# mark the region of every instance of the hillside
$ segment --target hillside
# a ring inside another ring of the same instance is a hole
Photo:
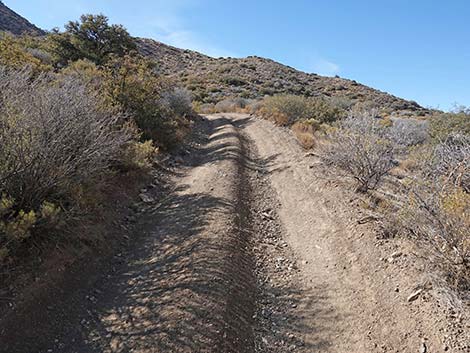
[[[154,40],[138,38],[139,48],[141,53],[156,60],[162,73],[172,76],[192,91],[195,99],[207,103],[215,103],[225,98],[238,96],[255,99],[265,95],[282,94],[294,94],[310,96],[321,96],[347,98],[356,101],[371,101],[382,107],[395,111],[417,115],[425,114],[429,111],[419,106],[416,102],[405,100],[369,87],[352,80],[336,77],[328,77],[303,72],[269,59],[253,56],[245,58],[213,58],[194,51],[179,49]]]
[[[399,112],[406,115],[424,115],[429,112],[415,102],[406,100],[361,84],[355,81],[337,77],[327,77],[300,71],[272,60],[255,56],[250,56],[246,58],[213,58],[194,51],[181,49],[170,46],[152,39],[137,38],[139,49],[141,53],[156,60],[163,74],[171,76],[191,91],[195,100],[206,103],[215,103],[226,98],[238,97],[256,99],[266,95],[283,94],[292,94],[310,96],[319,96],[345,98],[355,102],[370,101],[393,112]],[[44,34],[45,32],[32,24],[27,20],[10,9],[0,1],[0,31],[6,31],[16,34],[28,33],[33,34]]]
[[[34,25],[24,18],[13,11],[9,8],[0,0],[0,31],[6,31],[18,35],[26,33],[31,34],[44,34],[45,32]]]

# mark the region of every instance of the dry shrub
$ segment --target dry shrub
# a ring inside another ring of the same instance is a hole
[[[387,128],[383,126],[377,118],[375,111],[352,112],[347,118],[339,122],[336,129],[328,134],[328,142],[322,146],[321,157],[325,164],[343,172],[345,176],[354,179],[357,183],[357,191],[362,192],[377,188],[383,179],[396,165],[395,159],[396,147],[389,138]]]
[[[121,167],[128,170],[137,169],[149,169],[152,165],[152,163],[159,149],[153,145],[153,141],[148,140],[144,142],[135,141],[131,141],[123,152]]]
[[[314,120],[307,120],[303,121],[299,121],[293,124],[291,128],[296,137],[299,141],[302,146],[306,149],[312,149],[315,145],[315,132],[320,128],[320,124]]]
[[[199,114],[212,114],[216,112],[215,107],[215,105],[211,103],[202,103],[198,101],[194,101],[192,105],[195,112]]]
[[[423,121],[410,118],[406,119],[393,117],[389,119],[391,124],[390,125],[389,134],[394,143],[400,146],[405,147],[409,147],[419,145],[423,143],[428,139],[429,133],[429,121]]]
[[[436,146],[419,174],[407,186],[407,202],[401,215],[401,219],[404,229],[431,250],[430,259],[431,263],[442,271],[450,283],[457,288],[466,291],[470,290],[470,195],[468,190],[470,173],[470,137],[462,135],[451,135],[449,138]]]
[[[175,87],[174,89],[164,92],[163,91],[161,102],[164,105],[181,117],[191,115],[192,111],[192,105],[191,94],[186,88]]]
[[[1,200],[0,221],[0,248],[4,254],[49,226],[59,213],[77,212],[77,189],[86,189],[87,185],[99,184],[103,177],[109,173],[111,168],[120,163],[121,152],[133,137],[132,132],[125,123],[126,117],[119,114],[103,111],[100,100],[89,93],[85,86],[78,81],[66,78],[56,81],[49,75],[42,75],[32,80],[29,71],[15,72],[0,69],[0,196]]]
[[[313,119],[321,123],[331,123],[344,117],[345,111],[331,102],[325,99],[292,95],[276,95],[278,96],[266,97],[263,101],[263,107],[260,111],[260,114],[265,118],[274,121],[279,125],[289,126],[299,120],[304,120]]]
[[[218,112],[222,113],[235,112],[243,112],[246,107],[250,102],[250,101],[244,98],[230,98],[222,100],[215,105],[215,111]]]
[[[287,126],[289,123],[289,119],[287,115],[281,112],[273,110],[273,111],[269,110],[264,106],[258,110],[258,114],[265,119],[273,122],[277,125],[282,126]]]

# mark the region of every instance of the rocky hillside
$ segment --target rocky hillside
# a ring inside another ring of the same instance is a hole
[[[195,100],[208,103],[214,103],[229,97],[259,98],[265,95],[280,94],[296,94],[310,96],[321,96],[345,98],[355,101],[370,101],[394,111],[416,115],[425,115],[428,111],[420,106],[416,102],[405,100],[369,87],[352,80],[345,79],[338,77],[327,77],[303,72],[271,60],[255,56],[250,56],[246,58],[214,58],[189,50],[183,50],[149,39],[138,39],[141,54],[152,57],[158,62],[160,70],[164,73],[173,76],[193,92]]]
[[[44,34],[45,32],[32,24],[27,20],[10,9],[0,0],[0,31],[6,31],[17,35],[26,33],[31,34]]]
[[[303,72],[271,60],[255,56],[244,58],[214,58],[189,50],[179,49],[151,39],[137,38],[139,49],[141,53],[156,60],[162,73],[173,77],[192,92],[195,100],[206,103],[215,103],[226,98],[238,97],[256,99],[266,95],[283,94],[293,94],[309,96],[320,96],[346,98],[354,102],[363,101],[370,101],[391,111],[414,115],[424,115],[429,112],[412,101],[408,101],[366,86],[355,81],[336,77],[327,77]],[[46,33],[7,7],[4,3],[0,0],[0,31],[6,31],[16,34],[28,33],[40,35]]]

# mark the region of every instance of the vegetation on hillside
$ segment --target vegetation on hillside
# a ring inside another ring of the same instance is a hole
[[[122,26],[109,24],[104,15],[83,15],[80,20],[68,23],[63,32],[56,30],[44,37],[1,35],[0,40],[0,262],[4,264],[14,261],[16,254],[53,242],[61,242],[72,225],[85,220],[100,202],[99,197],[106,189],[108,180],[121,174],[142,170],[149,167],[158,148],[168,150],[180,142],[189,128],[188,117],[192,112],[189,93],[158,73],[154,62],[138,54],[134,40]],[[86,242],[92,241],[84,237],[74,237]]]
[[[419,106],[416,102],[408,101],[363,85],[355,81],[336,77],[326,77],[311,73],[302,72],[290,67],[271,60],[255,56],[244,58],[214,58],[192,51],[175,48],[150,39],[137,39],[138,50],[146,56],[155,59],[161,72],[172,77],[192,92],[194,99],[198,105],[214,105],[221,101],[228,99],[237,99],[262,100],[265,96],[288,95],[346,100],[355,103],[371,102],[390,113],[394,112],[409,116],[421,116],[429,113],[429,110]]]

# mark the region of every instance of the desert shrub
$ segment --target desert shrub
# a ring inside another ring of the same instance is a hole
[[[430,262],[442,271],[451,284],[462,290],[470,290],[470,194],[468,189],[470,177],[470,139],[461,135],[451,135],[447,140],[437,145],[421,170],[407,186],[407,202],[401,214],[400,220],[405,230],[431,250]]]
[[[345,173],[345,176],[352,178],[357,182],[357,191],[361,192],[365,192],[371,189],[375,189],[396,164],[395,159],[396,147],[389,138],[387,128],[380,124],[380,120],[375,118],[376,112],[371,112],[351,113],[348,117],[340,121],[337,125],[335,130],[328,134],[328,142],[322,148],[321,157],[325,165],[337,168]]]
[[[106,63],[111,56],[123,56],[136,48],[135,42],[124,27],[120,25],[109,25],[107,17],[101,14],[97,15],[86,14],[88,15],[82,15],[79,21],[72,21],[65,25],[65,32],[62,33],[57,30],[53,31],[48,37],[49,44],[52,52],[58,65],[65,66],[67,63],[81,59],[87,59],[99,65]]]
[[[290,95],[276,95],[278,96],[266,97],[263,102],[264,108],[262,113],[267,118],[274,117],[277,123],[284,125],[292,125],[297,120],[304,120],[311,117],[311,112],[308,99],[302,96]]]
[[[162,93],[162,104],[165,105],[179,116],[189,116],[192,112],[192,107],[191,94],[188,90],[179,87],[175,87],[175,88]]]
[[[223,100],[219,102],[215,105],[215,110],[218,112],[236,112],[240,111],[246,107],[250,102],[250,101],[244,98],[238,97],[236,98],[228,98]]]
[[[451,183],[456,187],[462,188],[465,192],[470,193],[470,136],[459,134],[450,134],[445,141],[442,142],[435,147],[432,162],[428,171],[429,175],[439,176],[446,179],[446,182]]]
[[[137,169],[147,169],[151,167],[155,156],[157,153],[158,149],[156,148],[151,140],[148,140],[144,142],[134,141],[130,142],[123,151],[121,166],[122,168],[130,170]]]
[[[0,193],[1,197],[0,218],[0,247],[5,254],[32,236],[38,234],[40,229],[49,225],[59,213],[77,211],[75,208],[79,202],[76,191],[97,183],[110,172],[110,168],[118,164],[123,150],[132,138],[132,130],[127,128],[126,117],[118,113],[104,111],[98,97],[90,94],[87,88],[79,81],[64,77],[57,81],[53,76],[44,74],[32,80],[30,71],[15,72],[0,69]]]
[[[430,120],[430,134],[433,139],[437,142],[445,140],[449,134],[454,133],[458,133],[466,135],[470,135],[470,114],[465,110],[461,109],[457,111],[452,113],[446,113],[434,115]]]
[[[250,114],[258,114],[260,110],[261,110],[263,106],[263,102],[259,100],[253,100],[245,107],[246,111]]]
[[[347,111],[351,109],[354,106],[355,102],[351,99],[345,96],[335,96],[329,98],[328,101],[330,105],[339,109],[342,111]]]
[[[142,141],[151,140],[158,146],[167,149],[172,147],[180,141],[180,133],[183,122],[173,110],[172,103],[162,104],[165,100],[168,103],[168,97],[173,96],[175,89],[171,82],[157,74],[154,69],[153,63],[141,57],[127,55],[121,58],[117,56],[109,60],[104,69],[105,73],[104,91],[109,97],[111,104],[122,109],[131,116],[140,130]]]
[[[264,107],[260,112],[264,117],[272,120],[281,125],[292,125],[295,121],[300,120],[314,119],[322,123],[331,123],[345,116],[345,111],[336,106],[334,106],[325,99],[319,98],[312,98],[294,95],[277,95],[279,96],[266,97],[263,102]]]
[[[425,142],[429,135],[429,122],[425,121],[417,120],[409,118],[410,119],[396,118],[389,119],[390,125],[389,134],[394,143],[400,146],[407,147],[414,146]]]
[[[9,67],[15,69],[22,69],[26,67],[30,68],[33,74],[38,74],[42,72],[47,71],[52,67],[49,65],[47,60],[39,55],[40,49],[32,47],[33,43],[28,37],[17,37],[4,33],[0,33],[0,66],[5,67]]]
[[[198,101],[194,101],[193,104],[193,110],[199,114],[212,114],[216,112],[215,107],[216,106],[212,103],[203,103]]]
[[[221,80],[226,84],[232,86],[243,86],[247,84],[248,83],[244,80],[238,77],[225,77]]]
[[[311,120],[299,121],[295,122],[292,126],[291,129],[301,145],[306,149],[312,149],[315,145],[315,132],[319,130],[321,125],[317,120],[309,119]]]

